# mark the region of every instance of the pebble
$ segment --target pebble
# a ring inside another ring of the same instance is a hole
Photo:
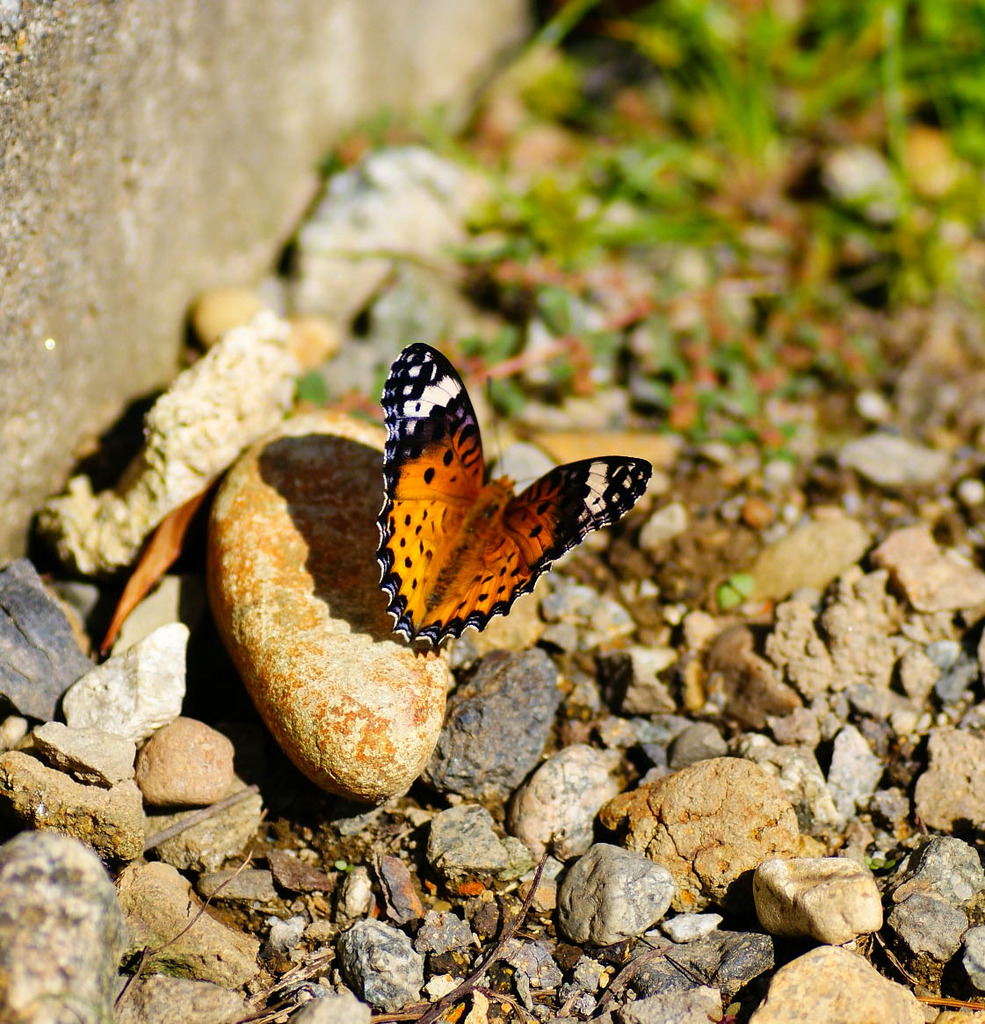
[[[675,894],[674,883],[669,871],[642,854],[604,843],[599,843],[590,847],[567,872],[559,888],[557,925],[560,932],[571,942],[581,944],[607,945],[640,935],[655,924],[667,911]]]
[[[694,942],[714,932],[722,922],[722,916],[714,913],[679,914],[661,922],[660,928],[663,933],[674,942],[680,944]]]
[[[89,1021],[113,1019],[113,1002],[117,988],[117,968],[125,946],[125,929],[111,880],[102,864],[90,849],[68,837],[49,832],[23,832],[0,847],[0,964],[0,1019],[11,1021]]]
[[[701,910],[711,902],[726,899],[734,882],[764,861],[773,857],[812,856],[823,852],[816,841],[800,834],[795,811],[775,778],[752,762],[736,758],[717,758],[705,760],[619,796],[602,808],[599,821],[609,830],[617,833],[623,846],[641,852],[670,870],[678,890],[672,905],[676,911]]]
[[[454,950],[466,949],[475,943],[475,938],[468,924],[455,913],[428,910],[415,936],[414,947],[420,953],[444,953]]]
[[[977,659],[968,655],[956,641],[944,640],[927,645],[926,652],[930,659],[941,672],[934,685],[935,694],[943,705],[952,704],[971,697],[970,692],[981,670]]]
[[[822,1021],[826,1024],[859,1024],[864,1021],[898,1024],[925,1024],[922,1005],[904,986],[883,977],[862,957],[841,947],[826,945],[814,949],[790,962],[778,970],[770,982],[765,999],[751,1016],[749,1024],[789,1024],[793,1021]]]
[[[871,871],[843,857],[773,859],[758,865],[753,878],[753,892],[758,920],[771,935],[811,938],[822,943],[839,945],[880,929],[884,920],[880,895]]]
[[[530,989],[543,992],[555,989],[562,983],[563,975],[549,951],[545,941],[523,941],[513,938],[505,944],[501,958],[513,966],[524,975]]]
[[[409,869],[400,858],[390,855],[379,855],[376,861],[377,875],[383,894],[387,916],[396,924],[401,925],[420,919],[425,914],[421,900],[416,891]]]
[[[770,662],[782,672],[784,678],[808,701],[825,693],[834,686],[836,677],[830,653],[817,631],[817,615],[811,604],[793,598],[778,605],[774,613],[774,625],[765,642],[765,653]]]
[[[302,915],[296,915],[286,919],[275,917],[268,918],[269,930],[267,944],[270,950],[283,954],[290,953],[301,940],[308,920]]]
[[[495,652],[483,658],[472,679],[454,693],[449,702],[447,718],[433,755],[424,773],[425,780],[440,792],[450,792],[474,799],[501,799],[509,795],[537,764],[549,738],[560,699],[557,671],[549,656],[539,648],[520,653]]]
[[[115,1010],[114,1024],[233,1024],[237,1024],[249,1011],[243,996],[213,983],[160,975],[153,975],[131,981]]]
[[[953,552],[941,552],[934,540],[929,526],[917,525],[894,531],[872,552],[872,563],[888,570],[912,606],[920,612],[952,611],[975,607],[985,602],[985,573]]]
[[[103,858],[115,860],[131,860],[142,855],[144,840],[142,805],[139,791],[133,781],[125,781],[109,788],[78,783],[65,774],[42,764],[34,757],[22,751],[10,751],[0,756],[0,802],[25,826],[41,830],[51,830],[72,836],[92,847]]]
[[[184,717],[178,717],[155,733],[141,749],[136,761],[136,780],[147,805],[159,807],[180,806],[204,806],[216,802],[226,795],[234,779],[234,746],[227,737],[202,722]]]
[[[720,1020],[722,1013],[722,999],[719,990],[706,986],[699,986],[688,991],[658,995],[632,1001],[621,1009],[619,1017],[624,1024],[705,1024],[709,1021]]]
[[[266,858],[274,879],[279,887],[288,891],[297,893],[316,892],[329,893],[334,890],[337,876],[331,875],[302,859],[292,850],[267,850]]]
[[[709,650],[706,661],[709,678],[708,693],[728,716],[747,728],[763,729],[769,717],[788,714],[802,703],[795,691],[780,679],[773,666],[756,652],[753,632],[746,625],[737,625],[723,631]]]
[[[437,814],[431,822],[426,854],[429,864],[443,877],[450,882],[457,883],[467,878],[494,878],[502,882],[520,877],[533,867],[533,861],[525,845],[519,840],[510,835],[501,840],[494,830],[492,817],[486,809],[476,804],[461,804]]]
[[[917,780],[914,792],[914,812],[927,827],[941,831],[949,831],[959,822],[979,822],[985,820],[985,739],[964,730],[945,727],[932,730],[927,744],[928,766]]]
[[[817,748],[821,740],[818,720],[814,712],[807,708],[796,708],[788,714],[781,717],[772,716],[767,719],[769,727],[777,744],[788,746],[799,746],[812,751]]]
[[[892,408],[884,396],[878,392],[870,390],[864,390],[857,393],[854,404],[856,411],[860,416],[872,423],[884,423],[892,417]]]
[[[360,920],[353,925],[338,938],[339,965],[346,981],[362,999],[386,1012],[395,1012],[405,1005],[418,999],[424,980],[424,958],[414,950],[411,940],[401,931],[380,921]]]
[[[716,726],[709,722],[697,722],[687,726],[671,743],[668,748],[668,764],[671,769],[676,771],[705,759],[724,756],[728,751],[728,746]]]
[[[827,781],[827,786],[839,814],[845,821],[855,815],[856,809],[863,807],[875,791],[882,777],[885,767],[881,759],[874,754],[858,729],[853,725],[846,725],[835,735]]]
[[[618,751],[600,751],[584,744],[573,744],[563,749],[543,763],[515,793],[509,807],[507,821],[508,830],[523,842],[534,857],[539,859],[548,848],[559,859],[566,860],[584,853],[592,843],[594,819],[600,807],[619,793],[621,786],[616,773],[623,759]]]
[[[629,659],[630,676],[620,703],[620,711],[624,714],[641,715],[675,711],[675,704],[668,687],[658,676],[678,661],[678,653],[672,647],[631,645],[618,652]]]
[[[260,794],[251,793],[194,825],[186,827],[176,835],[156,845],[154,849],[157,858],[179,869],[204,872],[217,870],[227,858],[241,854],[255,834],[263,818],[263,803]],[[148,841],[169,828],[197,814],[195,809],[175,813],[147,815],[144,822]],[[242,783],[237,782],[237,787],[242,788]]]
[[[901,656],[898,663],[898,672],[901,687],[908,698],[917,706],[921,706],[930,694],[941,675],[941,669],[935,664],[922,647],[913,643]]]
[[[917,849],[910,853],[892,887],[892,899],[897,903],[915,893],[927,895],[940,899],[955,907],[960,907],[985,891],[985,874],[978,853],[974,847],[959,838],[937,836],[931,838]]]
[[[377,513],[379,502],[383,432],[340,414],[322,413],[297,417],[282,425],[277,435],[249,449],[229,471],[214,501],[209,536],[209,598],[217,628],[264,722],[295,765],[313,782],[332,793],[374,804],[404,790],[419,776],[435,744],[442,722],[449,672],[443,655],[421,655],[395,637],[379,586]]]
[[[860,523],[849,517],[813,520],[764,548],[755,559],[749,571],[756,581],[755,598],[762,600],[781,600],[799,588],[808,587],[823,591],[831,582],[862,557],[870,544],[868,532]]]
[[[32,563],[25,558],[8,563],[0,572],[0,693],[20,714],[43,720],[54,719],[59,700],[67,688],[92,669],[92,663],[81,650],[62,606],[47,590]]]
[[[189,317],[192,329],[204,348],[210,348],[229,330],[249,323],[264,307],[263,301],[255,290],[242,287],[213,288],[198,296],[192,304]]]
[[[852,469],[872,483],[885,488],[897,488],[909,485],[925,485],[933,483],[944,475],[949,465],[949,457],[945,452],[929,448],[900,436],[877,431],[845,443],[838,453],[837,460],[842,467]]]
[[[962,965],[972,985],[980,992],[985,991],[985,926],[976,926],[966,930],[963,939]]]
[[[545,592],[540,603],[541,613],[546,622],[552,624],[544,633],[545,640],[556,635],[551,626],[564,625],[575,627],[579,650],[589,651],[601,644],[614,642],[632,635],[636,627],[628,611],[618,602],[600,595],[591,587],[578,583],[567,577],[552,574],[546,578]]]
[[[137,953],[145,948],[161,950],[148,958],[144,967],[149,973],[162,972],[214,983],[230,989],[239,988],[255,976],[259,969],[256,960],[260,945],[253,937],[227,926],[206,913],[198,916],[202,904],[192,892],[190,883],[169,865],[157,862],[128,865],[117,880],[118,898],[128,930],[128,954]],[[192,919],[198,917],[193,928],[188,927]]]
[[[178,716],[185,693],[185,659],[189,630],[184,624],[174,623],[161,627],[120,655],[115,655],[86,674],[64,694],[63,709],[67,725],[74,729],[99,729],[138,743]]]
[[[259,905],[274,902],[279,896],[274,886],[272,873],[268,870],[252,868],[227,869],[201,874],[196,881],[196,890],[203,899],[215,898],[221,901]]]
[[[17,747],[26,736],[29,730],[29,724],[24,717],[16,715],[8,715],[0,724],[0,752]]]
[[[965,478],[960,481],[956,488],[956,495],[961,504],[968,508],[974,508],[985,503],[985,482],[977,478]]]
[[[59,722],[49,721],[35,728],[32,735],[34,748],[50,766],[69,773],[79,782],[108,787],[133,778],[136,747],[131,740],[97,729],[73,729]]]
[[[643,998],[666,993],[692,990],[702,981],[719,989],[727,1003],[747,984],[772,969],[775,964],[774,940],[769,936],[758,932],[715,931],[704,937],[687,944],[673,947],[669,956],[647,961],[635,973],[630,983],[634,991]],[[647,948],[642,945],[636,948],[641,952]]]
[[[940,964],[947,963],[960,947],[962,938],[969,925],[969,920],[965,912],[942,900],[919,893],[913,893],[896,904],[890,911],[886,920],[887,928],[893,932],[912,957],[919,958],[928,956]]]
[[[297,1013],[291,1017],[291,1024],[370,1024],[372,1012],[367,1004],[359,1001],[350,991],[318,997],[308,1003]]]
[[[735,753],[754,762],[774,776],[795,810],[801,830],[812,835],[825,836],[843,827],[845,819],[839,814],[815,756],[810,749],[775,745],[759,733],[742,735],[735,744]]]
[[[657,559],[662,559],[667,555],[666,544],[686,531],[689,524],[689,515],[684,505],[678,502],[671,502],[652,514],[640,531],[639,542],[641,549]]]

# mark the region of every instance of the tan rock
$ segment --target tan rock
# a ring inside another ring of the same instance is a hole
[[[249,323],[264,307],[264,302],[254,289],[239,287],[214,288],[205,292],[196,299],[191,309],[190,320],[194,333],[205,348],[211,347],[229,330]]]
[[[146,803],[155,806],[206,805],[216,802],[225,796],[234,778],[234,750],[230,739],[205,724],[191,718],[179,717],[153,734],[139,753],[136,764],[136,780]]]
[[[642,853],[669,869],[679,889],[673,905],[678,911],[693,911],[729,897],[731,888],[739,877],[772,857],[818,856],[824,851],[818,842],[800,834],[796,814],[776,779],[756,764],[737,758],[724,757],[702,760],[678,772],[618,796],[603,807],[598,818],[605,827],[618,833],[623,846]]]
[[[209,594],[218,629],[264,721],[293,762],[309,779],[331,792],[358,800],[377,803],[408,788],[423,768],[435,744],[442,721],[449,673],[443,654],[420,654],[394,636],[379,582],[376,517],[382,502],[382,432],[345,416],[323,412],[288,421],[277,435],[251,448],[230,471],[214,502],[209,541]]]
[[[957,824],[978,824],[985,820],[985,740],[969,731],[952,728],[940,728],[932,731],[928,743],[928,768],[917,780],[914,795],[914,805],[917,816],[928,828],[949,831]]]
[[[750,1024],[805,1024],[822,1021],[827,1024],[924,1024],[925,1019],[920,1003],[906,988],[885,978],[860,956],[838,946],[824,946],[815,949],[785,965],[773,977],[765,999],[750,1018]]]

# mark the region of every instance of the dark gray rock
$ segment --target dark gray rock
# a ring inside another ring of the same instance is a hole
[[[117,982],[117,967],[125,946],[125,929],[112,881],[96,855],[76,840],[55,833],[23,832],[0,848],[0,999],[0,1020],[42,1020],[54,1022],[110,1020]]]
[[[954,837],[934,837],[910,854],[892,888],[892,901],[899,903],[917,893],[941,900],[958,909],[985,889],[985,874],[977,850],[966,842]]]
[[[115,1024],[172,1024],[179,1021],[183,1024],[234,1024],[249,1012],[243,995],[210,982],[158,975],[152,975],[131,982],[116,1009]]]
[[[447,716],[434,753],[424,773],[424,779],[441,792],[451,792],[477,799],[502,798],[508,795],[536,765],[547,742],[560,699],[557,683],[557,671],[547,654],[537,648],[520,654],[496,651],[484,657],[473,679],[453,695],[449,702]]]
[[[424,958],[414,950],[410,939],[406,934],[379,921],[365,919],[356,923],[340,936],[338,944],[339,964],[346,982],[369,1003],[390,1013],[418,999],[423,982]]]
[[[947,963],[960,947],[963,936],[970,924],[964,912],[939,899],[918,893],[914,893],[895,906],[886,918],[886,924],[913,957],[927,956],[938,963]]]
[[[513,939],[507,945],[504,951],[503,958],[526,976],[531,989],[541,991],[554,990],[561,984],[563,976],[555,961],[542,941],[521,941]]]
[[[58,602],[49,594],[31,562],[25,558],[9,563],[0,573],[0,691],[21,714],[46,721],[54,718],[58,700],[67,688],[92,669],[94,664],[81,652],[68,619]]]
[[[558,893],[558,928],[571,942],[607,945],[641,934],[662,917],[669,907],[675,893],[675,887],[670,871],[641,854],[608,844],[600,843],[594,845],[577,861],[564,877]]]
[[[677,736],[668,749],[668,764],[671,769],[678,770],[703,759],[725,756],[728,752],[728,746],[717,728],[709,722],[699,722],[688,726]]]
[[[775,966],[774,942],[770,936],[758,933],[717,931],[706,937],[684,945],[673,945],[665,957],[647,960],[632,977],[631,988],[642,998],[666,993],[687,991],[697,987],[696,977],[721,991],[723,1002],[727,1004],[742,987]],[[645,952],[647,947],[642,945],[638,952]]]
[[[474,936],[467,923],[454,912],[439,913],[434,911],[428,911],[417,932],[414,944],[419,953],[443,953],[456,949],[463,949],[473,944]]]

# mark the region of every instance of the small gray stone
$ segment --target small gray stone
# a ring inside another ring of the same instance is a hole
[[[491,876],[503,881],[520,877],[533,866],[533,860],[524,844],[510,835],[500,840],[493,828],[493,819],[486,809],[476,804],[463,804],[443,811],[432,819],[427,848],[427,858],[432,867],[446,878],[453,879],[476,876]]]
[[[363,920],[357,922],[340,936],[338,944],[339,964],[347,983],[369,1003],[389,1012],[393,1012],[418,998],[423,984],[424,958],[415,951],[409,938],[402,932],[379,921]]]
[[[180,869],[204,872],[217,870],[227,858],[241,853],[254,835],[262,820],[263,807],[262,798],[258,793],[251,793],[200,822],[183,829],[180,833],[154,846],[155,854],[159,859]],[[149,841],[165,830],[198,813],[195,809],[172,814],[149,815],[145,817],[145,830]]]
[[[70,773],[80,782],[105,786],[111,786],[134,777],[135,744],[128,739],[97,729],[72,729],[62,723],[51,721],[36,727],[33,733],[34,747],[51,766]]]
[[[764,928],[772,935],[813,938],[820,942],[836,945],[843,944],[861,935],[878,931],[884,921],[879,891],[871,872],[857,863],[843,858],[811,858],[770,859],[756,867],[753,880],[753,893],[758,917]]]
[[[941,900],[915,892],[890,910],[886,923],[914,957],[925,955],[940,963],[947,963],[960,947],[963,935],[970,924],[965,913]]]
[[[561,983],[563,976],[551,954],[542,941],[523,941],[512,938],[503,950],[502,958],[525,974],[531,989],[543,991],[556,989]]]
[[[668,764],[671,769],[676,771],[702,760],[709,758],[725,756],[728,752],[728,746],[717,728],[711,722],[697,722],[687,727],[673,740],[668,749]]]
[[[827,781],[828,788],[840,816],[846,820],[852,817],[858,807],[862,806],[875,791],[884,771],[884,764],[870,749],[864,738],[855,726],[848,725],[843,727],[835,738]]]
[[[619,1010],[618,1019],[625,1024],[704,1024],[721,1018],[723,1007],[721,993],[716,989],[706,986],[699,986],[688,991],[655,995],[628,1003]]]
[[[203,899],[212,899],[228,902],[255,904],[271,903],[277,899],[277,892],[274,886],[272,874],[269,870],[250,868],[242,869],[225,869],[200,875],[196,884],[196,890]]]
[[[112,1019],[117,979],[117,967],[125,945],[125,930],[112,883],[99,859],[86,847],[70,838],[52,833],[24,832],[0,847],[0,1013],[0,1019],[11,1021],[83,1021]]]
[[[115,1011],[114,1024],[219,1024],[235,1024],[249,1012],[243,995],[210,982],[158,975],[132,980]]]
[[[898,436],[881,432],[875,432],[846,443],[838,454],[838,462],[841,466],[855,470],[869,481],[879,486],[891,488],[932,483],[944,475],[950,459],[945,452],[929,448]]]
[[[185,692],[185,655],[189,631],[183,624],[174,623],[162,627],[120,655],[115,656],[86,674],[64,694],[63,707],[67,724],[73,728],[96,728],[139,742],[179,715]]]
[[[68,619],[58,602],[46,590],[32,563],[26,559],[19,559],[0,570],[0,692],[18,712],[33,718],[47,720],[54,719],[58,700],[69,687],[94,667],[79,647]]]
[[[685,532],[688,526],[688,513],[686,507],[678,502],[671,502],[653,513],[640,532],[639,543],[643,550],[656,557],[663,558],[666,554],[666,543]]]
[[[623,761],[618,751],[601,751],[584,744],[572,744],[545,761],[515,794],[509,808],[507,824],[511,832],[523,842],[534,856],[539,858],[547,848],[562,861],[584,853],[592,843],[594,819],[600,807],[619,793],[621,786],[615,773]]]
[[[452,792],[477,799],[506,797],[536,765],[547,742],[560,700],[556,669],[547,654],[538,648],[520,654],[494,652],[484,658],[472,680],[453,695],[437,745],[424,774],[424,779],[441,792]]]
[[[985,876],[977,850],[966,842],[954,837],[933,837],[910,854],[892,892],[893,902],[899,902],[917,893],[940,899],[958,909],[985,890]]]
[[[985,926],[978,926],[967,929],[963,937],[963,945],[962,964],[972,985],[979,991],[985,991]]]
[[[641,934],[658,921],[669,908],[675,889],[670,871],[641,854],[608,844],[599,843],[592,846],[573,866],[564,877],[558,893],[558,929],[572,942],[606,945]]]
[[[454,912],[439,913],[432,910],[427,912],[417,932],[414,944],[419,953],[443,953],[456,949],[465,949],[476,941],[468,924]]]
[[[713,913],[699,913],[695,914],[680,914],[661,922],[660,928],[663,933],[674,942],[680,944],[696,941],[715,931],[723,920],[721,915]]]
[[[369,1006],[365,1003],[361,1002],[349,991],[313,999],[291,1018],[291,1024],[370,1024],[372,1014]]]
[[[32,828],[55,831],[70,835],[89,845],[101,856],[108,859],[131,860],[142,855],[144,841],[142,806],[139,791],[131,780],[108,789],[76,783],[68,775],[42,765],[39,760],[22,751],[9,751],[0,756],[0,801],[22,822]]]
[[[293,950],[302,939],[307,921],[303,915],[296,915],[286,919],[274,917],[267,919],[270,926],[268,937],[268,944],[271,949],[281,953],[286,954]]]
[[[144,962],[147,973],[167,973],[215,983],[228,988],[238,988],[254,977],[258,970],[256,959],[260,945],[253,937],[229,927],[205,913],[199,914],[202,904],[191,891],[189,882],[172,867],[162,863],[130,864],[121,874],[117,882],[118,897],[127,927],[130,953],[137,953],[146,947],[157,951]],[[194,918],[194,927],[188,927]]]

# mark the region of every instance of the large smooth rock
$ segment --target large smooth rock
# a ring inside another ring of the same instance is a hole
[[[0,288],[0,559],[22,549],[31,513],[62,481],[81,435],[107,426],[125,401],[155,389],[173,373],[183,343],[185,309],[195,293],[212,286],[253,281],[267,269],[317,187],[312,168],[345,127],[383,107],[399,110],[467,100],[499,48],[516,40],[525,28],[527,5],[523,0],[414,0],[279,0],[264,4],[178,0],[157,11],[139,0],[73,3],[71,9],[5,0],[0,6],[0,84],[4,109],[0,124],[0,249],[4,254]]]
[[[345,416],[325,413],[299,417],[285,424],[280,434],[251,448],[230,471],[214,502],[209,539],[209,594],[215,622],[252,698],[266,724],[295,765],[314,782],[329,791],[358,801],[379,802],[406,789],[419,775],[434,748],[443,717],[449,673],[443,654],[419,653],[394,635],[379,582],[377,514],[382,502],[382,432]]]

